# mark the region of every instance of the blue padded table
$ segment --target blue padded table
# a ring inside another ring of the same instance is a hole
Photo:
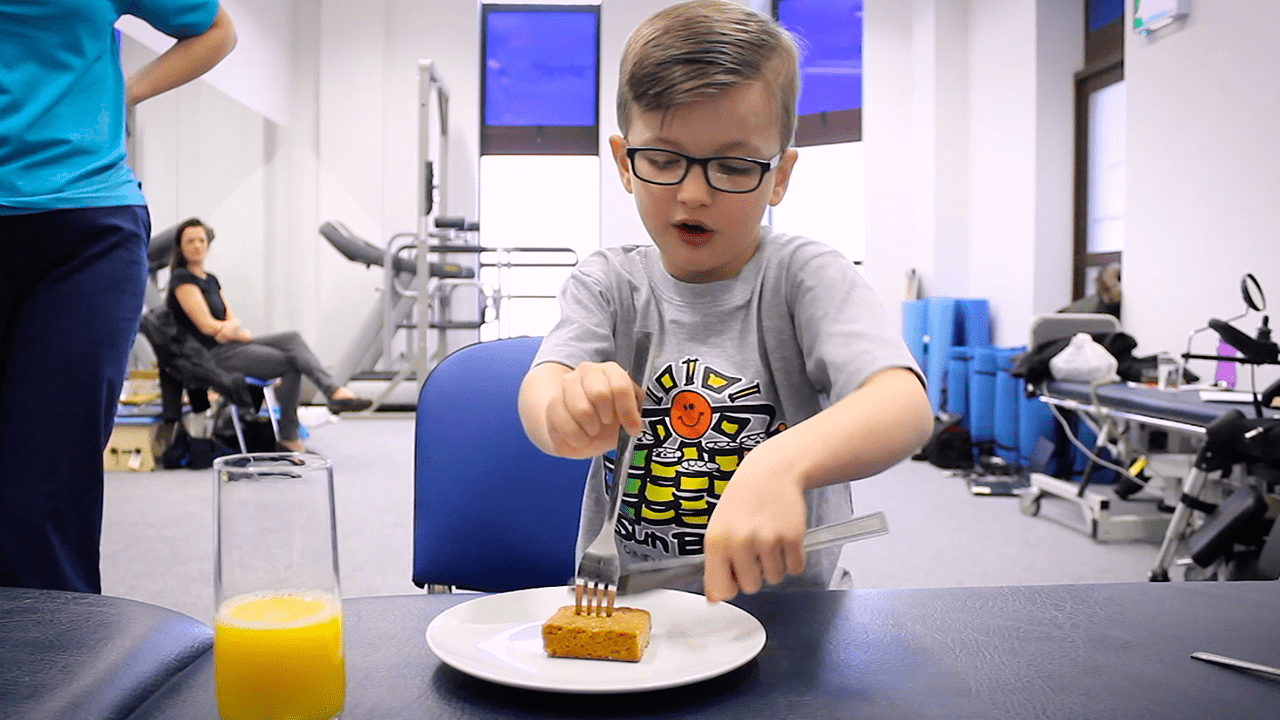
[[[211,651],[213,631],[193,618],[165,608],[121,598],[59,591],[0,588],[0,718],[31,720],[116,720],[129,717],[153,692]]]
[[[1041,395],[1045,402],[1070,406],[1065,401],[1085,406],[1095,412],[1194,434],[1203,433],[1205,427],[1230,409],[1239,409],[1252,417],[1252,405],[1247,403],[1208,402],[1200,399],[1198,390],[1160,390],[1156,388],[1125,383],[1114,383],[1097,386],[1096,401],[1087,383],[1054,380],[1044,384]],[[1270,416],[1280,417],[1280,411],[1266,410]]]
[[[349,599],[344,603],[348,685],[342,720],[404,720],[422,718],[691,718],[695,719],[810,718],[993,720],[1108,718],[1274,718],[1280,707],[1280,682],[1199,662],[1188,657],[1199,650],[1280,666],[1280,582],[1223,583],[1119,584],[765,593],[733,601],[762,621],[768,635],[765,647],[756,658],[730,673],[683,687],[620,695],[570,695],[511,688],[471,677],[441,663],[427,647],[424,634],[433,617],[475,595],[403,595]],[[163,688],[133,716],[137,719],[217,720],[211,657],[206,656]]]
[[[1115,438],[1123,442],[1121,429],[1126,421],[1179,433],[1194,438],[1202,445],[1207,427],[1226,413],[1236,409],[1250,419],[1256,415],[1251,402],[1213,402],[1202,400],[1197,389],[1162,390],[1152,387],[1126,383],[1109,383],[1092,388],[1086,382],[1048,381],[1040,388],[1039,399],[1046,404],[1076,411],[1092,421],[1099,447]],[[1113,516],[1109,498],[1079,485],[1038,473],[1031,476],[1032,492],[1022,495],[1023,511],[1033,515],[1038,512],[1039,495],[1050,494],[1077,502],[1084,515],[1089,532],[1097,539],[1160,539],[1161,544],[1151,575],[1154,580],[1166,580],[1174,555],[1190,524],[1192,511],[1185,498],[1198,498],[1206,474],[1193,467],[1182,481],[1182,496],[1170,517],[1135,515]],[[1263,409],[1264,417],[1280,419],[1280,410]],[[1120,458],[1125,464],[1135,458]]]

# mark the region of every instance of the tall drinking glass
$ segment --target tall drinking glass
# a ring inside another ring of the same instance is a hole
[[[325,458],[306,454],[268,453],[226,456],[215,461],[215,550],[214,565],[216,606],[214,652],[216,694],[222,720],[327,720],[340,714],[344,697],[345,677],[331,463]]]

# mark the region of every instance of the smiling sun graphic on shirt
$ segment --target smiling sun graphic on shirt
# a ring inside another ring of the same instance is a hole
[[[649,548],[665,554],[701,554],[702,536],[717,501],[742,459],[766,438],[785,429],[785,424],[776,422],[777,407],[763,400],[760,383],[737,377],[694,357],[662,367],[646,384],[646,406],[642,413],[646,431],[638,438],[625,479],[622,507],[617,526],[618,536],[638,554]],[[606,459],[606,466],[611,472],[613,463]]]

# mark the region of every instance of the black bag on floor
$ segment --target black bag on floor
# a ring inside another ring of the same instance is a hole
[[[934,432],[921,453],[931,464],[944,469],[972,469],[974,465],[973,445],[970,433],[959,425],[962,416],[950,413],[943,412],[936,414]]]
[[[244,451],[249,453],[274,452],[278,450],[277,441],[274,430],[269,419],[260,416],[255,412],[246,408],[240,408],[240,419],[246,447]],[[234,448],[238,448],[239,444],[231,414],[234,410],[229,406],[224,406],[218,413],[214,421],[213,438]]]
[[[236,450],[215,438],[193,438],[186,431],[182,424],[178,423],[175,428],[174,437],[161,456],[161,465],[167,469],[205,469],[212,466],[214,459],[227,455],[235,454]]]

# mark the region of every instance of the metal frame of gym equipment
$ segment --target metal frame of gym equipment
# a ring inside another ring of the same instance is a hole
[[[431,278],[417,291],[417,320],[435,333],[417,332],[416,369],[419,387],[427,372],[451,352],[479,341],[482,326],[497,322],[501,338],[510,330],[503,324],[511,301],[523,299],[555,299],[555,294],[526,294],[507,292],[515,268],[573,268],[579,259],[575,250],[567,247],[488,247],[478,244],[479,223],[447,215],[447,192],[448,92],[430,60],[420,60],[419,64],[420,136],[419,218],[416,248],[419,265],[432,262],[459,266],[472,272],[470,277],[433,277],[420,271],[418,276]],[[496,278],[489,284],[481,274],[486,269],[496,269]],[[474,293],[474,303],[456,298],[458,291]]]
[[[431,227],[447,209],[447,191],[450,93],[447,85],[439,74],[434,61],[419,59],[417,68],[419,103],[419,207],[416,233],[395,233],[386,245],[386,260],[383,264],[382,341],[381,353],[388,359],[394,356],[394,335],[403,330],[406,334],[403,366],[387,383],[366,413],[376,411],[402,382],[412,378],[420,389],[429,367],[427,333],[421,331],[420,325],[430,314],[430,286],[439,281],[432,273],[433,259],[422,249]],[[417,273],[412,277],[415,288],[400,283],[403,274],[396,270],[396,259],[405,257],[410,249],[416,253]]]
[[[335,369],[335,377],[342,385],[353,381],[387,381],[403,368],[406,354],[396,352],[395,336],[402,328],[411,333],[415,325],[411,318],[415,308],[418,265],[416,258],[406,253],[416,248],[415,242],[405,242],[404,238],[417,238],[413,232],[394,235],[383,248],[357,236],[342,223],[335,220],[323,223],[318,230],[344,257],[367,267],[377,265],[382,271],[382,286],[379,299],[370,309]],[[474,272],[456,265],[434,262],[429,264],[429,277],[434,278],[465,277],[473,276]],[[405,347],[412,348],[412,339],[407,339]]]
[[[438,244],[425,247],[429,253],[471,254],[475,259],[477,275],[475,279],[453,278],[435,279],[429,289],[432,303],[430,327],[437,330],[437,344],[430,363],[432,367],[458,347],[449,347],[445,333],[451,329],[478,330],[484,325],[494,323],[498,324],[498,337],[508,337],[510,333],[507,317],[512,301],[535,299],[556,299],[556,294],[538,293],[513,293],[505,290],[511,283],[511,271],[521,268],[571,268],[577,265],[578,255],[572,247],[490,247],[478,245],[459,245]],[[477,317],[474,321],[451,320],[452,294],[456,289],[474,287],[479,299]],[[486,282],[481,274],[486,269],[495,269],[497,276],[493,283]],[[467,230],[479,229],[468,226]]]
[[[432,60],[418,60],[419,119],[419,170],[417,232],[392,235],[382,252],[383,289],[380,313],[372,311],[339,367],[345,380],[374,367],[379,360],[399,369],[376,396],[366,413],[377,411],[400,384],[411,379],[420,387],[430,369],[451,352],[479,341],[481,326],[501,321],[511,300],[556,297],[552,294],[521,294],[506,292],[513,268],[550,267],[571,268],[577,264],[577,253],[570,247],[484,247],[478,244],[478,223],[448,214],[449,91]],[[495,268],[498,276],[492,284],[482,281],[481,270]],[[394,337],[403,331],[403,351],[398,355]],[[455,297],[458,292],[474,294],[474,303]],[[404,271],[407,263],[417,262],[417,273]],[[499,324],[503,337],[507,329]]]
[[[447,263],[438,263],[421,251],[432,223],[439,219],[447,204],[448,132],[449,91],[432,60],[419,60],[417,65],[419,98],[419,202],[416,231],[393,234],[381,249],[355,236],[340,223],[332,221],[322,224],[319,232],[347,258],[367,265],[380,264],[383,275],[380,302],[371,309],[335,369],[335,379],[341,383],[372,379],[385,383],[365,414],[379,410],[401,383],[412,378],[419,386],[428,369],[426,333],[418,330],[430,310],[430,293],[426,288],[441,274],[474,276],[475,271]],[[403,350],[398,352],[395,338],[403,332]]]

